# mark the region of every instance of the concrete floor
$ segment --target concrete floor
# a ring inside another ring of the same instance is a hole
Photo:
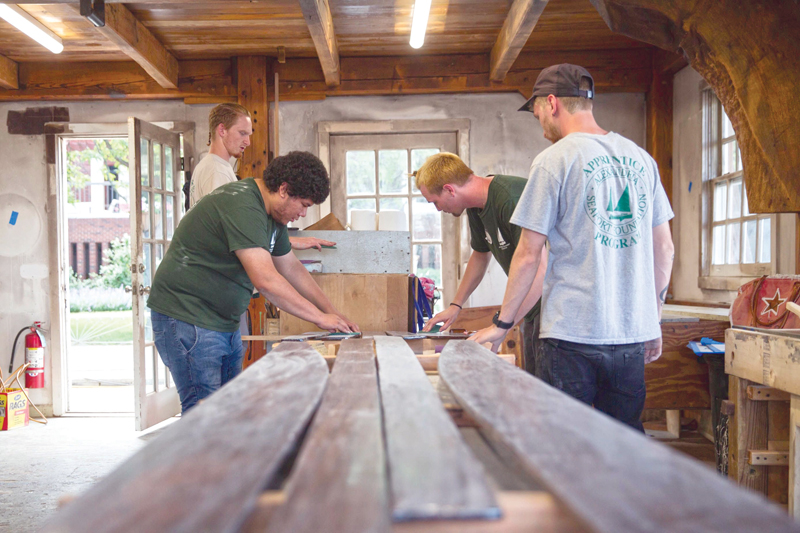
[[[78,495],[111,471],[177,419],[173,418],[144,432],[135,432],[133,416],[120,417],[64,417],[50,419],[46,426],[31,422],[30,426],[0,433],[0,526],[0,531],[19,533],[36,531],[57,508],[59,498],[66,495]]]

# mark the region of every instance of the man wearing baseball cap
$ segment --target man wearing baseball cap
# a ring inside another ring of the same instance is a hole
[[[645,399],[644,364],[656,360],[661,354],[660,317],[670,278],[674,250],[668,221],[674,216],[661,183],[656,163],[641,147],[618,134],[600,129],[593,116],[594,82],[588,71],[578,65],[560,64],[545,68],[537,78],[531,98],[520,110],[533,112],[552,146],[541,152],[532,163],[529,179],[510,222],[524,228],[511,264],[503,305],[494,325],[476,333],[471,340],[499,346],[531,285],[540,262],[542,246],[549,239],[550,251],[542,298],[541,336],[543,343],[542,378],[551,385],[641,431],[640,418]]]

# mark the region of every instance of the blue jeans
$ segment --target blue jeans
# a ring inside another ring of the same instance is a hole
[[[242,368],[243,351],[240,331],[224,333],[206,329],[181,321],[151,310],[151,316],[155,345],[163,362],[170,371],[179,395],[183,414],[203,399],[210,395],[239,374]]]
[[[589,345],[548,338],[544,340],[541,379],[558,389],[583,402],[640,431],[644,431],[640,420],[645,401],[646,393],[644,377],[644,343],[617,345]]]

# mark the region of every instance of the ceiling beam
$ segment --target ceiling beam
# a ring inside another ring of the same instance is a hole
[[[143,24],[122,4],[106,4],[105,9],[105,26],[96,29],[115,44],[138,64],[162,87],[170,89],[178,89],[178,62]]]
[[[490,60],[490,80],[498,82],[502,82],[525,45],[549,0],[514,0],[498,37],[491,51]]]
[[[0,87],[7,89],[19,89],[18,78],[19,65],[16,62],[0,54]]]
[[[299,0],[300,4],[321,64],[327,85],[337,87],[340,83],[340,65],[338,47],[334,30],[332,17],[328,0]]]

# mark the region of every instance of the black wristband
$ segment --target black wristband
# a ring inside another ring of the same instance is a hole
[[[500,311],[498,311],[494,316],[492,320],[493,324],[497,326],[498,328],[503,329],[509,330],[510,329],[514,326],[513,322],[504,322],[500,320],[499,319]]]
[[[455,306],[459,308],[459,309],[463,309],[462,306],[453,302],[453,303],[450,304],[450,306]]]

